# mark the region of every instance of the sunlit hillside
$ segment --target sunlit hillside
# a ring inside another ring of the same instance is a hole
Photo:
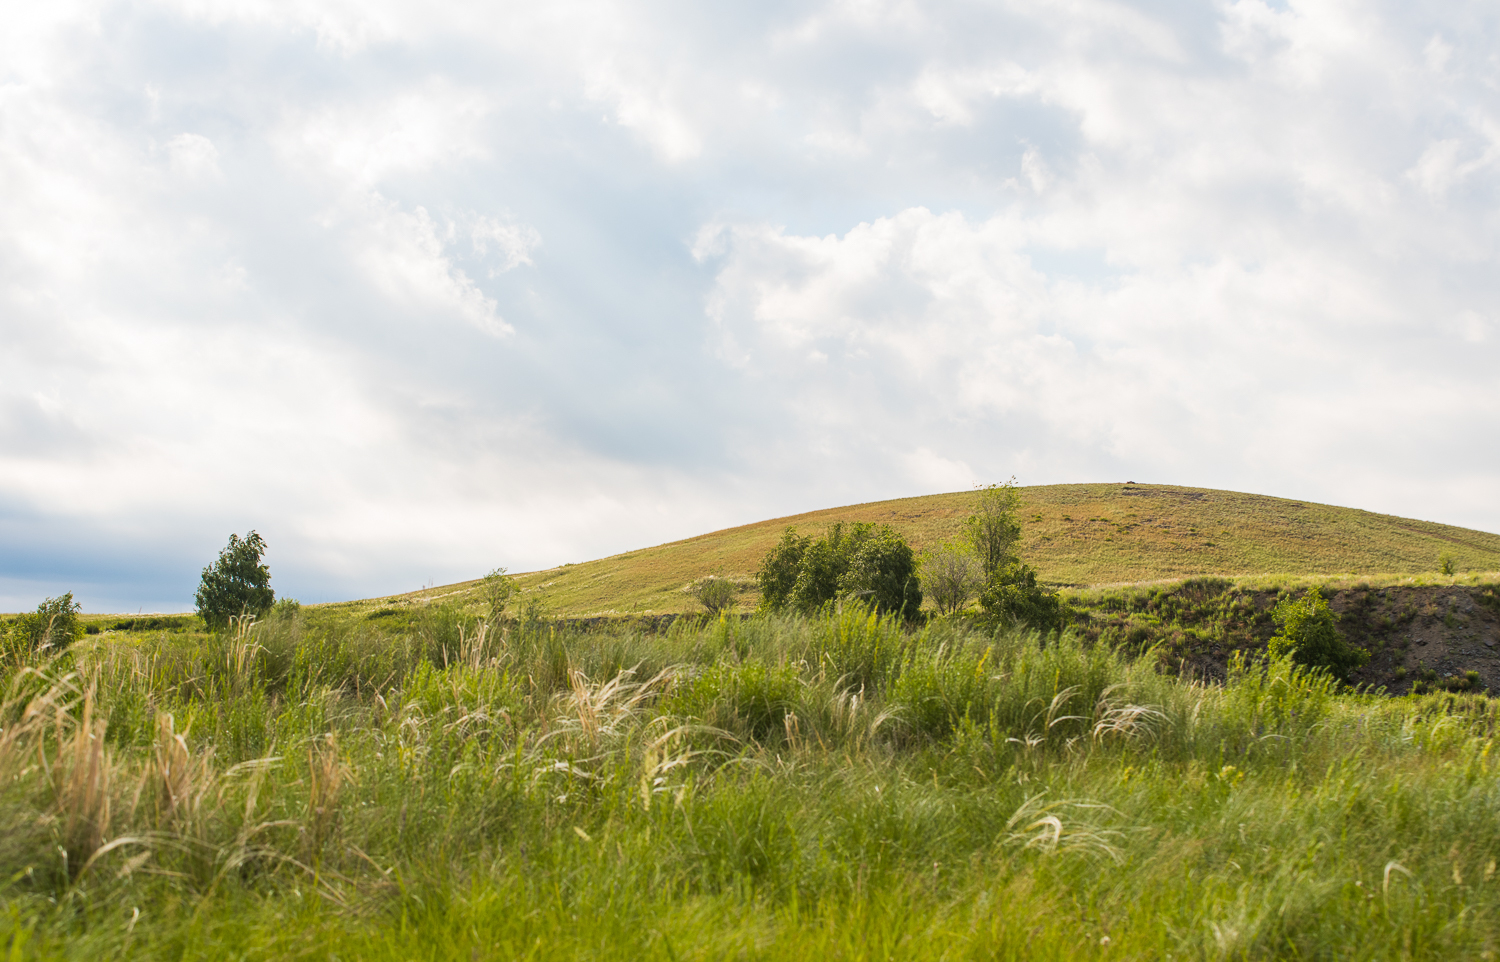
[[[1126,483],[1033,486],[1022,489],[1023,555],[1051,583],[1080,586],[1147,581],[1199,575],[1405,575],[1435,571],[1446,553],[1461,570],[1500,571],[1500,535],[1353,509],[1222,490]],[[596,560],[520,575],[526,599],[542,599],[553,614],[657,613],[696,610],[696,603],[683,589],[695,580],[716,573],[742,581],[741,607],[753,606],[758,601],[752,581],[759,562],[788,525],[814,535],[836,521],[869,521],[894,525],[919,549],[958,536],[975,499],[975,492],[956,492],[826,509],[759,522]],[[475,585],[470,582],[416,592],[401,599],[463,598]],[[383,597],[360,604],[379,605],[397,600]]]

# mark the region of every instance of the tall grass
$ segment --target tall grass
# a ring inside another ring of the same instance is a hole
[[[486,624],[438,609],[391,632],[294,613],[216,637],[107,637],[65,659],[18,668],[0,710],[0,921],[11,956],[319,958],[1281,958],[1455,957],[1493,952],[1500,937],[1500,789],[1491,755],[1500,711],[1472,695],[1395,699],[1345,692],[1288,662],[1238,662],[1222,687],[1172,678],[1101,645],[936,622],[916,632],[856,608],[821,615],[682,622],[664,633],[566,630],[540,622]]]

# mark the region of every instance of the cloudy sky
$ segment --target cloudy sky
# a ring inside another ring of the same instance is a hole
[[[1500,531],[1500,9],[1490,0],[1437,2],[1103,0],[413,3],[408,0],[191,0],[54,3],[9,9],[0,55],[0,607],[17,611],[70,588],[90,611],[190,608],[199,573],[232,531],[264,534],[277,592],[311,602],[363,596],[595,557],[798,510],[948,490],[1015,476],[1024,484],[1137,479],[1297,497]]]

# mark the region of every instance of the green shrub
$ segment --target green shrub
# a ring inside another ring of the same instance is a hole
[[[220,631],[227,628],[232,618],[264,616],[271,608],[276,597],[270,586],[270,571],[261,560],[266,548],[265,540],[253,530],[243,539],[232,533],[226,548],[220,551],[218,559],[204,570],[196,597],[197,611],[210,631]]]
[[[1336,626],[1338,616],[1330,609],[1320,590],[1314,587],[1296,601],[1287,595],[1278,602],[1271,615],[1281,630],[1269,643],[1268,652],[1274,658],[1289,656],[1300,665],[1326,669],[1337,679],[1347,681],[1351,673],[1369,661],[1370,655],[1366,650],[1351,645],[1341,637]]]
[[[762,607],[770,611],[789,608],[806,613],[815,612],[845,594],[865,600],[880,612],[900,612],[911,618],[920,607],[922,597],[915,556],[906,540],[889,526],[861,522],[848,525],[835,522],[823,537],[816,540],[797,535],[794,528],[787,528],[780,543],[765,557],[757,576],[762,594]]]
[[[731,609],[735,603],[736,586],[732,580],[714,575],[709,575],[693,585],[690,592],[710,614],[716,614]]]
[[[1040,631],[1058,631],[1065,625],[1068,615],[1067,608],[1056,592],[1038,583],[1036,573],[1029,565],[1014,562],[997,572],[981,596],[980,604],[989,619],[1002,627],[1027,626]]]
[[[922,595],[914,552],[908,543],[890,527],[882,526],[855,548],[839,584],[840,590],[865,599],[879,612],[900,614],[906,617],[914,617],[922,605]]]
[[[82,606],[73,601],[72,592],[56,598],[48,598],[41,603],[35,612],[21,615],[12,626],[8,637],[4,640],[13,657],[24,659],[39,654],[48,654],[64,650],[84,635],[85,629],[77,618]]]
[[[783,533],[781,540],[766,556],[757,574],[757,582],[761,592],[762,607],[768,610],[779,610],[788,606],[797,583],[802,561],[813,539],[797,534],[794,528],[788,527]]]
[[[493,569],[481,579],[482,596],[488,612],[488,619],[492,624],[499,621],[510,601],[518,589],[514,579],[507,575],[507,569],[503,567]]]

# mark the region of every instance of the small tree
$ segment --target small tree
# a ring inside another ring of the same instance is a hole
[[[921,562],[921,584],[941,615],[963,609],[984,585],[983,572],[972,551],[963,543],[948,542],[924,552]]]
[[[992,581],[999,572],[1016,559],[1014,553],[1021,529],[1017,516],[1019,505],[1019,491],[1014,476],[1004,484],[992,484],[978,488],[977,512],[966,520],[964,535],[980,565],[986,582]]]
[[[261,562],[266,546],[263,538],[253,530],[243,539],[231,533],[227,547],[220,551],[217,561],[204,569],[196,598],[197,610],[210,630],[224,630],[232,617],[263,617],[271,608],[276,598],[270,584],[269,568]]]
[[[84,627],[77,617],[82,607],[73,600],[72,592],[59,597],[45,599],[34,612],[19,616],[8,640],[10,649],[16,657],[25,658],[35,654],[62,651],[84,635]]]
[[[504,614],[506,608],[518,589],[514,579],[508,575],[506,567],[500,567],[492,570],[481,579],[481,594],[488,611],[487,619],[492,624],[498,622]]]
[[[1331,609],[1318,588],[1314,587],[1295,602],[1289,595],[1280,599],[1272,612],[1273,619],[1282,630],[1269,641],[1268,650],[1273,657],[1289,656],[1299,664],[1327,669],[1334,677],[1347,682],[1351,673],[1369,661],[1370,652],[1347,643],[1340,635],[1336,626],[1338,616]]]

